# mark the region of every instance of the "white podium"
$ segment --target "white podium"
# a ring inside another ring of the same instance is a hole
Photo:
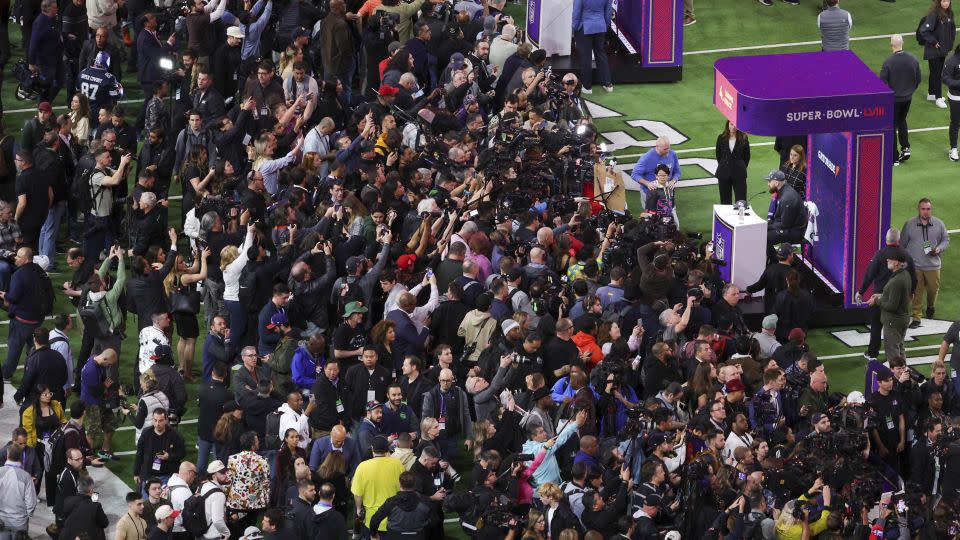
[[[712,238],[715,258],[727,262],[718,269],[723,280],[735,284],[742,290],[756,282],[763,272],[766,266],[767,222],[757,214],[754,209],[747,209],[741,222],[739,210],[735,210],[731,205],[713,205],[714,215]]]

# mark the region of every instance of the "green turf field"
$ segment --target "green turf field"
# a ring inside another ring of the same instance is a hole
[[[713,61],[729,55],[784,53],[819,50],[819,37],[816,25],[816,2],[804,0],[796,7],[777,1],[773,7],[764,7],[753,0],[720,0],[713,2],[696,2],[697,24],[685,28],[684,79],[678,83],[618,87],[609,95],[598,88],[590,100],[620,115],[596,121],[601,132],[622,131],[644,144],[620,149],[621,163],[632,165],[638,154],[653,146],[654,135],[644,129],[627,124],[633,120],[663,121],[689,139],[673,147],[683,159],[712,158],[714,142],[725,121],[712,105]],[[911,133],[912,160],[894,170],[893,225],[899,226],[914,213],[917,199],[925,195],[933,200],[935,213],[951,228],[960,228],[960,214],[955,205],[960,198],[960,165],[947,161],[947,135],[948,113],[925,100],[927,65],[921,60],[924,81],[915,97],[909,118]],[[929,5],[925,2],[902,1],[889,4],[878,0],[845,0],[842,6],[853,14],[852,50],[877,71],[889,52],[889,33],[905,33],[906,49],[920,57],[923,52],[912,37],[917,22]],[[808,337],[812,350],[826,359],[832,389],[850,391],[862,385],[864,347],[849,347],[830,333],[843,330],[866,330],[862,328],[814,329]],[[712,186],[681,188],[677,198],[683,229],[709,232],[711,206],[717,199],[717,188]],[[937,308],[937,319],[954,320],[960,317],[957,282],[960,247],[955,246],[944,254],[943,286]],[[748,193],[755,193],[765,188],[761,176],[778,165],[771,138],[751,137],[753,146]],[[8,76],[2,90],[3,120],[7,133],[18,134],[21,125],[34,112],[15,112],[18,108],[33,111],[34,103],[14,100],[15,82]],[[121,365],[122,383],[131,384],[137,337],[131,334],[124,342]],[[924,336],[907,343],[907,348],[924,347],[910,352],[910,357],[936,354],[930,347],[940,343],[940,334]],[[142,98],[134,77],[125,72],[126,99],[137,100],[128,104],[132,122]],[[132,481],[132,456],[122,456],[108,467],[127,482]],[[120,452],[134,450],[132,429],[116,433],[114,449]],[[692,161],[684,164],[683,178],[710,177],[710,173]],[[189,459],[194,459],[195,429],[184,425]],[[58,262],[63,273],[54,276],[55,288],[70,277],[62,254]],[[25,53],[22,48],[15,47],[8,67]],[[507,9],[520,21],[522,8],[512,4]],[[170,216],[179,216],[179,200],[171,201]],[[55,104],[61,113],[67,96],[62,91]],[[11,25],[11,40],[19,43],[19,27]],[[72,310],[65,297],[58,300],[57,309]],[[195,368],[198,372],[202,341],[197,342]],[[718,49],[730,49],[765,46],[761,49],[712,52]],[[6,323],[0,325],[0,343],[5,342]],[[71,339],[74,350],[79,350],[79,332]],[[191,407],[185,419],[196,419],[196,406]],[[196,397],[196,386],[187,386],[191,397]],[[468,471],[468,463],[460,463],[457,470]],[[449,524],[448,533],[459,528]],[[12,384],[19,383],[19,371]]]

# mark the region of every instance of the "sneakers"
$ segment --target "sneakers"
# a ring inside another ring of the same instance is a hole
[[[581,91],[582,94],[590,95],[593,93],[592,88],[582,88]]]
[[[101,450],[97,452],[97,457],[102,460],[104,461],[108,461],[114,459],[115,457],[113,453],[102,450]]]
[[[698,21],[693,17],[685,17],[684,20],[684,26],[690,26],[696,23]]]
[[[913,320],[908,326],[908,328],[913,329],[915,329],[921,326],[921,321],[917,320]]]
[[[949,153],[949,158],[950,160],[955,162],[960,161],[960,155],[958,155],[958,151],[957,148],[951,148],[950,152]]]
[[[926,313],[926,318],[931,319],[933,319],[935,312],[935,308],[933,307],[927,307],[926,310],[925,315]]]
[[[948,106],[945,101],[945,99],[941,97],[936,99],[935,103],[938,108],[944,109],[948,108]]]
[[[613,92],[613,88],[614,89],[612,85],[607,85],[603,87],[605,91],[609,93]]]
[[[927,100],[930,101],[934,101],[938,98],[936,96],[932,94],[928,94],[927,96]]]
[[[901,151],[900,155],[898,159],[901,162],[903,162],[908,161],[911,155],[911,152],[909,147],[904,147]]]
[[[877,360],[877,356],[871,356],[868,351],[863,354],[863,358],[868,362]]]
[[[772,0],[758,0],[761,5],[769,7],[773,5]]]

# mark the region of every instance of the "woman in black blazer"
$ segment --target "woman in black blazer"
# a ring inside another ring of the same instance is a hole
[[[746,200],[747,196],[746,191],[747,169],[750,158],[750,151],[749,142],[745,133],[739,131],[731,122],[727,121],[723,132],[718,136],[716,146],[716,157],[718,164],[716,175],[718,182],[720,194],[720,204],[729,205],[735,201]],[[732,190],[734,198],[730,198]]]

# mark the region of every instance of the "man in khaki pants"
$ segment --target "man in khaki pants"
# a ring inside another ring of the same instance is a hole
[[[920,326],[922,297],[926,294],[926,306],[925,317],[929,319],[934,316],[936,299],[940,286],[941,253],[949,246],[949,238],[944,222],[932,215],[932,204],[929,198],[922,198],[918,204],[918,215],[905,223],[901,231],[901,247],[906,250],[913,259],[916,271],[917,285],[912,304],[912,320],[908,328],[916,328]]]

